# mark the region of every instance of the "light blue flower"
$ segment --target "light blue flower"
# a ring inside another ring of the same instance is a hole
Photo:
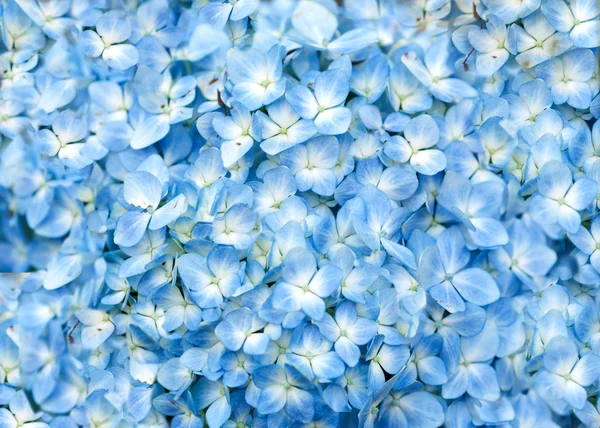
[[[240,272],[241,268],[235,251],[230,247],[217,247],[209,253],[206,258],[194,253],[185,254],[179,258],[178,271],[184,283],[189,290],[192,298],[201,308],[219,307],[223,302],[223,298],[232,296],[241,284]]]
[[[470,254],[466,247],[465,242],[459,229],[455,227],[445,230],[438,238],[436,245],[429,246],[421,256],[419,267],[419,274],[420,282],[426,288],[433,299],[451,313],[461,312],[466,309],[465,300],[476,305],[484,305],[492,303],[498,299],[500,294],[497,286],[490,274],[479,268],[466,268],[469,262]]]
[[[81,333],[83,346],[90,349],[95,349],[110,337],[115,330],[115,325],[111,320],[110,315],[98,310],[82,309],[76,314],[78,319],[84,327],[82,329]]]
[[[34,52],[42,48],[46,42],[45,38],[41,31],[27,15],[26,11],[22,10],[16,2],[12,2],[4,6],[2,21],[6,29],[2,38],[5,46],[8,50],[14,49],[18,52],[27,51]]]
[[[234,101],[231,106],[231,117],[225,116],[218,116],[213,119],[213,126],[218,135],[224,140],[221,146],[221,154],[224,167],[229,168],[240,159],[250,150],[251,150],[255,140],[260,140],[261,128],[258,122],[257,116],[252,116],[245,105]]]
[[[453,214],[462,224],[470,241],[477,246],[485,248],[491,248],[508,243],[508,236],[504,226],[498,219],[501,213],[501,197],[505,190],[504,183],[497,181],[483,181],[473,186],[470,180],[449,171],[444,178],[438,198],[438,203]]]
[[[483,329],[486,323],[487,316],[484,310],[477,306],[467,302],[464,311],[450,314],[445,314],[445,309],[435,303],[429,302],[426,308],[429,318],[424,324],[424,330],[432,334],[438,332],[444,341],[440,355],[446,365],[448,372],[452,373],[459,362],[460,356],[460,351],[461,337],[472,337],[478,335]]]
[[[581,218],[579,213],[592,203],[598,192],[597,184],[592,180],[584,177],[574,182],[569,168],[556,161],[546,163],[541,170],[538,179],[538,194],[533,196],[531,210],[534,214],[537,221],[543,224],[557,224],[569,233],[575,233],[580,229]]]
[[[336,352],[349,367],[354,367],[359,363],[360,353],[359,345],[364,345],[374,337],[377,330],[376,323],[372,320],[359,317],[355,307],[351,302],[345,302],[336,309],[334,319],[327,313],[317,324],[319,329],[326,339],[334,343],[334,348]]]
[[[343,106],[349,93],[350,87],[348,77],[342,70],[327,70],[317,76],[314,85],[314,92],[302,85],[295,86],[285,93],[285,97],[297,114],[305,120],[314,120],[314,124],[318,132],[324,135],[334,135],[341,134],[347,131],[350,125],[351,117],[351,111]]]
[[[493,402],[499,399],[500,395],[500,390],[495,369],[486,362],[497,352],[498,343],[493,335],[489,334],[493,328],[492,326],[486,326],[483,331],[476,336],[461,339],[460,350],[460,362],[453,373],[449,376],[448,381],[442,388],[442,396],[446,398],[455,398],[459,397],[465,393],[474,398]]]
[[[305,145],[297,146],[291,148],[281,154],[281,163],[288,168],[294,174],[299,191],[304,191],[311,190],[320,195],[327,196],[333,195],[337,182],[337,178],[332,170],[338,161],[340,154],[340,148],[338,140],[332,136],[321,136],[309,140]]]
[[[174,48],[178,46],[184,37],[184,33],[182,29],[176,26],[172,25],[169,15],[169,4],[163,0],[153,0],[138,6],[136,13],[136,18],[132,26],[132,33],[129,39],[133,44],[137,43],[145,37],[153,37],[159,40],[166,47]]]
[[[366,47],[371,44],[376,42],[377,38],[377,34],[372,28],[357,28],[347,32],[332,41],[331,41],[338,26],[338,22],[334,14],[330,12],[327,8],[315,2],[309,1],[304,1],[299,4],[294,13],[291,20],[293,29],[289,32],[288,37],[301,44],[322,50],[328,50],[337,54],[348,54],[359,50]]]
[[[221,323],[215,328],[215,333],[227,349],[231,351],[237,351],[243,347],[244,352],[249,355],[260,355],[266,352],[269,342],[269,338],[266,334],[258,332],[267,324],[259,318],[250,310],[246,308],[242,308],[229,313]]]
[[[292,250],[286,255],[282,272],[282,279],[275,288],[273,299],[273,304],[275,308],[289,312],[301,310],[315,320],[319,320],[325,315],[325,306],[324,299],[331,295],[340,287],[343,277],[340,269],[332,265],[327,265],[317,270],[317,266],[315,258],[308,250],[297,248]]]
[[[203,419],[199,416],[195,415],[198,411],[190,393],[186,391],[182,396],[176,399],[170,394],[163,394],[156,397],[151,401],[151,407],[161,414],[163,415],[172,416],[171,425],[177,427],[190,426],[195,427],[204,423]],[[149,414],[147,412],[144,417]],[[138,419],[140,415],[135,418]]]
[[[441,350],[443,341],[440,335],[432,335],[419,341],[413,349],[411,357],[405,370],[399,380],[399,384],[412,385],[418,377],[425,385],[442,385],[447,382],[448,376],[445,364],[441,358],[437,356]]]
[[[387,58],[383,55],[374,55],[359,67],[353,68],[350,83],[352,91],[361,96],[365,97],[368,103],[374,103],[379,99],[385,90],[386,84],[390,71],[390,69]]]
[[[537,77],[545,81],[550,88],[552,94],[553,102],[558,105],[566,103],[575,108],[585,109],[589,107],[592,99],[592,91],[587,82],[591,79],[595,68],[595,57],[591,50],[587,49],[575,49],[551,60],[541,64],[536,67],[536,73]]]
[[[13,395],[8,404],[8,409],[4,408],[0,409],[0,423],[4,426],[8,427],[25,426],[48,426],[43,422],[33,422],[41,418],[44,412],[34,412],[33,409],[24,392],[21,390]]]
[[[418,185],[418,180],[414,169],[408,165],[397,165],[387,168],[385,168],[382,162],[377,158],[369,158],[358,162],[355,173],[348,176],[337,188],[335,196],[338,201],[342,203],[356,196],[361,192],[366,193],[364,189],[374,186],[387,197],[396,201],[401,201],[409,198],[416,192]],[[395,136],[386,145],[387,147],[383,150],[391,149],[394,142]]]
[[[75,23],[73,18],[68,17],[68,13],[70,5],[68,2],[62,2],[55,0],[46,3],[37,1],[24,1],[20,0],[16,2],[21,9],[25,12],[34,23],[41,27],[45,34],[54,40],[62,38],[64,34],[75,30]]]
[[[586,0],[580,1],[570,5],[561,0],[551,0],[542,4],[541,10],[554,28],[563,33],[569,33],[571,39],[576,47],[587,48],[591,48],[599,46],[598,37],[600,30],[596,17],[600,14],[600,10],[597,5],[592,1]]]
[[[353,368],[349,368],[345,371],[344,375],[337,379],[326,388],[323,393],[323,397],[326,402],[333,410],[340,411],[345,411],[349,410],[351,406],[357,409],[362,409],[368,397],[367,370],[367,366],[363,365],[359,365]]]
[[[465,98],[476,97],[477,91],[470,85],[461,79],[449,77],[454,74],[454,67],[451,60],[452,50],[449,40],[441,38],[436,43],[430,46],[425,55],[425,63],[413,52],[407,52],[402,57],[402,62],[415,77],[430,91],[433,96],[442,101],[447,102],[451,102]]]
[[[120,265],[118,273],[119,277],[124,278],[142,274],[148,270],[147,266],[152,262],[162,256],[169,245],[165,244],[166,234],[166,230],[163,228],[153,231],[146,231],[141,238],[138,243],[131,247],[122,247],[121,251],[129,257]]]
[[[184,297],[177,287],[167,286],[162,287],[153,297],[152,300],[157,306],[165,311],[163,323],[163,328],[169,332],[175,330],[183,325],[189,331],[193,331],[197,330],[201,322],[202,312],[199,307],[193,304],[187,295],[187,291],[183,290]]]
[[[88,126],[87,122],[83,116],[70,110],[65,110],[59,114],[52,126],[52,133],[49,129],[44,129],[35,134],[35,143],[41,153],[47,156],[58,156],[66,165],[72,168],[80,169],[92,163],[92,159],[86,156],[86,145],[83,141],[88,133]]]
[[[260,394],[257,409],[260,413],[267,414],[272,414],[282,410],[295,420],[302,422],[307,422],[313,419],[314,413],[314,399],[310,391],[313,389],[313,385],[297,370],[292,366],[285,364],[283,367],[279,365],[266,365],[259,368],[254,372],[253,377]]]
[[[385,154],[392,159],[399,162],[410,162],[411,165],[418,173],[426,175],[434,175],[446,168],[446,157],[444,153],[437,149],[433,148],[439,140],[439,130],[434,120],[429,115],[422,115],[414,118],[403,128],[404,138],[398,137],[388,144],[394,144],[390,147],[386,147]]]
[[[201,16],[207,21],[216,27],[221,28],[225,26],[229,20],[234,21],[238,21],[243,19],[254,12],[259,7],[259,0],[234,0],[230,1],[222,0],[217,0],[215,1],[211,1],[204,5],[201,10]]]
[[[3,117],[2,123],[0,125],[0,133],[6,137],[10,138],[14,138],[28,128],[29,124],[29,119],[21,115],[25,109],[25,108],[22,104],[15,100],[3,100],[0,104],[0,112]]]
[[[182,365],[179,358],[171,358],[162,365],[158,371],[157,376],[157,381],[168,390],[175,391],[177,396],[190,386],[192,380],[191,371]]]
[[[490,8],[490,12],[501,18],[507,25],[521,18],[525,18],[526,17],[540,7],[541,2],[536,0],[527,1],[522,4],[515,4],[503,2],[502,0],[488,0],[486,5]]]
[[[233,84],[232,99],[243,104],[251,111],[256,110],[262,106],[270,104],[282,96],[285,90],[286,80],[282,75],[282,61],[284,54],[284,48],[275,44],[266,54],[253,49],[229,52],[227,56],[227,77]]]
[[[323,382],[336,378],[342,375],[345,369],[345,364],[337,352],[333,350],[333,343],[325,338],[320,332],[319,328],[314,325],[301,325],[294,330],[290,343],[290,353],[287,357],[287,361],[301,372],[306,378]]]
[[[211,234],[211,237],[215,243],[225,245],[230,245],[239,250],[244,250],[249,248],[253,241],[253,234],[257,228],[257,215],[244,204],[237,204],[230,207],[223,216],[213,222]]]
[[[384,121],[379,110],[375,106],[367,104],[363,106],[359,109],[359,115],[365,127],[374,133],[377,138],[384,142],[391,138],[390,137],[389,132],[399,132],[403,131],[406,125],[410,120],[409,116],[397,112],[389,114]],[[384,149],[387,155],[387,148],[391,145],[387,145]]]
[[[491,251],[489,256],[492,263],[501,271],[509,270],[517,276],[522,282],[531,286],[536,278],[546,275],[555,263],[557,259],[556,253],[550,248],[543,244],[542,236],[537,235],[532,231],[521,221],[515,221],[508,230],[509,242],[506,246]]]
[[[275,155],[289,148],[306,141],[316,134],[317,131],[313,123],[305,119],[301,119],[299,115],[294,111],[289,103],[283,97],[268,105],[267,110],[268,116],[261,112],[256,113],[261,120],[261,135],[262,139],[261,148],[266,154]]]
[[[378,424],[384,427],[390,427],[394,426],[403,427],[415,426],[435,428],[443,425],[444,421],[442,407],[433,394],[425,391],[413,391],[409,389],[405,391],[393,391],[383,400],[378,417]]]
[[[205,419],[210,428],[214,428],[221,427],[231,414],[232,410],[230,403],[230,394],[229,389],[222,383],[218,381],[211,381],[205,378],[201,378],[194,386],[191,392],[194,402],[198,409],[206,409]]]
[[[572,42],[567,34],[557,31],[548,21],[541,11],[537,11],[523,19],[523,27],[514,24],[510,27],[515,31],[517,50],[519,53],[515,59],[523,67],[528,69],[548,60],[565,52],[568,48],[572,46]]]
[[[125,70],[132,67],[137,64],[139,57],[138,50],[133,46],[124,42],[130,37],[132,31],[132,27],[129,19],[125,13],[121,11],[114,10],[106,13],[101,16],[96,23],[96,31],[86,30],[81,34],[83,47],[87,55],[98,58],[101,54],[105,63],[110,67],[120,70]]]
[[[514,129],[517,130],[525,126],[533,124],[541,113],[552,106],[552,96],[548,87],[545,82],[540,79],[536,79],[523,84],[519,88],[519,96],[509,94],[504,97],[508,102],[509,106],[510,118],[513,122]]]
[[[134,82],[137,95],[137,99],[141,107],[146,114],[140,112],[137,123],[133,126],[134,130],[130,142],[131,147],[137,150],[147,147],[165,137],[169,132],[170,126],[188,119],[192,116],[193,109],[186,106],[195,100],[195,80],[188,75],[174,81],[170,71],[166,70],[162,74],[145,66],[139,66]]]
[[[151,230],[157,230],[174,221],[187,210],[187,201],[184,195],[179,195],[159,208],[160,202],[163,196],[159,179],[150,172],[142,171],[138,171],[127,174],[123,187],[123,193],[125,202],[137,210],[128,212],[118,218],[115,234],[115,243],[127,247],[132,247],[139,242],[147,228]]]
[[[500,69],[506,62],[511,54],[515,54],[517,50],[517,45],[514,31],[512,26],[507,28],[504,22],[498,17],[492,14],[488,14],[486,18],[486,30],[475,28],[469,31],[468,36],[470,43],[478,53],[476,62],[477,68],[477,72],[484,77],[490,76]]]
[[[549,343],[544,354],[544,368],[536,378],[535,387],[542,397],[555,400],[564,400],[576,409],[582,409],[587,401],[587,394],[585,388],[595,382],[600,376],[600,361],[598,355],[588,354],[579,359],[576,345],[566,337],[557,337]]]
[[[423,87],[414,75],[402,64],[396,64],[390,73],[388,88],[388,97],[394,110],[400,110],[410,113],[422,112],[428,110],[432,105],[433,101],[431,96],[427,89]]]
[[[369,392],[371,396],[380,388],[385,384],[386,374],[395,375],[403,370],[410,357],[410,351],[408,347],[404,345],[399,345],[395,346],[384,343],[384,335],[377,335],[370,344],[365,355],[365,360],[369,362],[368,369],[368,382]]]

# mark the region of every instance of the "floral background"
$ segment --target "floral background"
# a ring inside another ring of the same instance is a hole
[[[0,0],[0,428],[151,427],[476,427],[600,427],[597,399],[600,375],[600,221],[598,217],[600,172],[600,4],[593,0]]]

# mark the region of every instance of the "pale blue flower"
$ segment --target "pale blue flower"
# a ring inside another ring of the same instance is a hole
[[[563,33],[569,33],[571,39],[576,47],[587,48],[591,48],[599,46],[598,37],[600,31],[600,27],[596,18],[600,13],[600,8],[593,1],[587,0],[579,1],[574,4],[569,5],[562,0],[550,0],[542,4],[541,10],[554,28]]]
[[[314,400],[310,391],[313,389],[312,383],[305,378],[300,372],[290,365],[287,364],[283,366],[277,365],[266,365],[259,368],[255,371],[253,377],[260,394],[257,408],[260,413],[267,414],[275,413],[283,409],[289,416],[298,421],[305,422],[312,420],[314,413]]]
[[[325,304],[323,299],[333,294],[342,283],[342,273],[340,269],[332,265],[327,265],[317,270],[317,266],[315,258],[308,250],[297,248],[292,250],[286,255],[282,272],[282,279],[275,289],[273,297],[273,304],[275,308],[289,312],[302,310],[313,319],[319,320],[325,315]]]
[[[231,117],[223,116],[218,116],[213,119],[213,126],[218,135],[224,140],[221,146],[221,153],[223,161],[223,165],[227,168],[231,166],[245,155],[251,149],[255,140],[260,140],[261,129],[256,116],[251,116],[247,107],[243,104],[234,102],[231,109]]]
[[[320,331],[329,341],[334,342],[334,348],[336,352],[349,367],[353,367],[357,365],[360,357],[360,352],[359,345],[364,345],[375,336],[377,326],[373,320],[358,317],[356,309],[351,302],[345,302],[336,309],[334,319],[327,313],[317,324]]]
[[[40,422],[33,422],[39,419],[43,414],[43,412],[34,412],[34,411],[24,392],[22,390],[13,395],[8,404],[8,409],[4,408],[0,409],[0,423],[4,426],[9,427],[16,426],[47,426],[47,424]]]
[[[557,31],[548,21],[541,11],[537,11],[523,19],[523,27],[516,25],[511,26],[515,32],[517,50],[519,53],[515,59],[519,64],[528,69],[563,53],[572,46],[572,42],[567,34]]]
[[[259,51],[252,49],[248,49],[241,51],[230,51],[227,56],[227,77],[233,84],[232,99],[243,104],[251,111],[256,110],[262,106],[270,104],[282,96],[285,90],[286,80],[282,75],[282,61],[284,53],[283,47],[275,44],[266,55]]]
[[[402,57],[402,62],[415,77],[430,91],[433,96],[442,101],[447,102],[451,102],[465,98],[476,97],[477,91],[470,85],[461,79],[449,77],[454,74],[454,68],[451,58],[452,55],[451,46],[448,39],[440,38],[440,40],[434,44],[426,51],[424,64],[415,52],[407,52]]]
[[[334,135],[341,134],[347,131],[350,125],[351,117],[351,111],[343,105],[348,95],[350,89],[348,77],[342,70],[327,70],[317,77],[314,84],[314,92],[302,85],[297,85],[285,93],[286,98],[298,115],[304,119],[314,120],[314,124],[318,132],[325,135]]]
[[[304,191],[311,190],[320,195],[327,196],[333,195],[337,182],[337,178],[332,170],[338,161],[340,154],[340,146],[338,140],[334,137],[330,136],[314,137],[304,145],[291,148],[281,154],[281,163],[288,168],[295,177],[297,186],[299,191]]]
[[[163,196],[159,179],[150,172],[142,171],[138,171],[127,174],[123,187],[124,200],[136,210],[129,211],[118,219],[115,234],[115,243],[127,247],[132,247],[139,242],[147,228],[151,230],[157,230],[174,221],[187,210],[187,201],[184,195],[179,195],[159,208],[160,202]]]
[[[566,53],[559,57],[541,64],[536,67],[536,73],[537,77],[545,81],[552,93],[553,102],[558,105],[566,103],[575,108],[585,109],[589,107],[592,99],[592,91],[590,87],[587,83],[592,77],[595,67],[595,57],[591,50],[587,49],[576,49]]]
[[[543,224],[551,224],[558,223],[566,232],[575,233],[580,229],[581,218],[579,213],[591,204],[598,193],[597,184],[592,180],[584,177],[574,182],[569,168],[556,161],[547,163],[541,170],[538,180],[538,193],[533,197],[531,209],[535,216],[536,220]]]
[[[190,291],[192,299],[202,308],[219,307],[223,302],[223,298],[232,296],[241,284],[240,271],[241,267],[234,250],[230,247],[217,247],[209,253],[206,258],[194,253],[184,255],[179,258],[178,269],[183,282]]]
[[[353,68],[350,84],[352,91],[361,96],[365,97],[368,103],[373,103],[379,99],[385,90],[387,80],[390,72],[390,68],[386,57],[382,55],[375,55],[359,67]]]
[[[317,49],[329,50],[337,54],[346,54],[354,52],[376,42],[377,38],[377,34],[372,28],[357,28],[347,32],[332,41],[331,41],[338,26],[338,22],[334,14],[326,8],[315,2],[306,1],[300,3],[292,17],[292,29],[287,36],[293,40],[301,44],[310,46]]]
[[[299,115],[292,109],[290,104],[282,97],[269,105],[267,108],[268,117],[261,112],[256,113],[262,121],[261,132],[262,139],[261,148],[266,154],[275,155],[291,147],[304,142],[316,134],[316,129],[313,123],[305,119],[301,119]]]
[[[68,167],[80,169],[92,163],[92,159],[86,156],[86,145],[83,141],[88,133],[88,126],[87,122],[83,116],[70,110],[65,110],[59,114],[52,126],[52,131],[45,129],[38,132],[35,136],[35,143],[41,153],[47,156],[58,156]]]
[[[583,408],[587,400],[587,394],[585,388],[595,382],[600,376],[600,362],[598,355],[588,354],[579,359],[575,344],[566,337],[557,337],[549,343],[544,354],[544,369],[536,379],[535,384],[536,390],[544,397],[555,400],[564,400],[576,409]]]
[[[500,69],[506,62],[511,54],[515,54],[517,50],[517,44],[513,27],[506,27],[505,23],[498,17],[492,14],[488,14],[486,20],[486,30],[475,28],[469,31],[468,36],[470,43],[478,53],[476,63],[478,73],[485,77],[490,76]]]
[[[422,112],[429,109],[432,105],[433,100],[427,89],[423,87],[414,75],[402,64],[396,64],[390,73],[388,88],[388,95],[390,103],[395,110],[400,110],[410,113]]]
[[[464,268],[468,265],[470,256],[459,228],[453,227],[443,232],[437,239],[437,244],[427,248],[421,256],[419,268],[420,283],[426,288],[431,296],[443,307],[452,313],[465,311],[465,301],[479,305],[491,304],[499,298],[499,290],[494,280],[489,273],[479,268]]]
[[[386,155],[398,162],[410,162],[411,166],[419,173],[425,175],[434,175],[446,168],[446,157],[444,153],[437,149],[433,148],[439,140],[439,130],[434,120],[429,115],[423,115],[413,118],[403,129],[404,138],[398,137],[389,143],[394,145],[385,148]]]
[[[123,11],[108,11],[100,17],[96,23],[96,31],[89,30],[85,31],[81,34],[83,46],[86,54],[93,57],[97,57],[101,55],[105,63],[110,67],[120,70],[125,70],[137,64],[139,57],[138,50],[130,44],[124,43],[131,35],[132,27],[128,17]]]
[[[202,17],[213,25],[218,28],[224,27],[228,20],[237,21],[243,19],[254,12],[258,8],[259,2],[258,0],[233,0],[231,1],[217,0],[208,2],[201,10]]]

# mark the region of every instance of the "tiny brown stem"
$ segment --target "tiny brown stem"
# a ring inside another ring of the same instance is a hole
[[[220,90],[217,90],[217,101],[220,107],[221,106],[223,109],[224,115],[227,116],[228,114],[227,107],[223,101],[222,99]]]
[[[298,48],[294,48],[287,52],[286,53],[285,57],[282,60],[282,64],[285,64],[285,61],[286,59],[300,49]]]
[[[467,63],[468,60],[474,51],[474,48],[472,48],[468,54],[463,62],[463,66],[465,71],[468,71],[469,69],[469,67]]]
[[[73,339],[72,335],[74,331],[80,323],[79,319],[72,328],[68,335],[69,343],[73,344],[74,343],[74,339]]]
[[[473,2],[472,7],[473,15],[476,20],[478,20],[480,28],[483,28],[483,23],[482,19],[478,13],[476,8],[476,4],[474,3]]]

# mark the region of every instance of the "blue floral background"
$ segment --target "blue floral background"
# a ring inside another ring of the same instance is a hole
[[[507,428],[600,427],[600,187],[600,2],[589,0],[0,0],[0,428],[155,427],[196,428],[365,427],[414,428],[499,426]]]

